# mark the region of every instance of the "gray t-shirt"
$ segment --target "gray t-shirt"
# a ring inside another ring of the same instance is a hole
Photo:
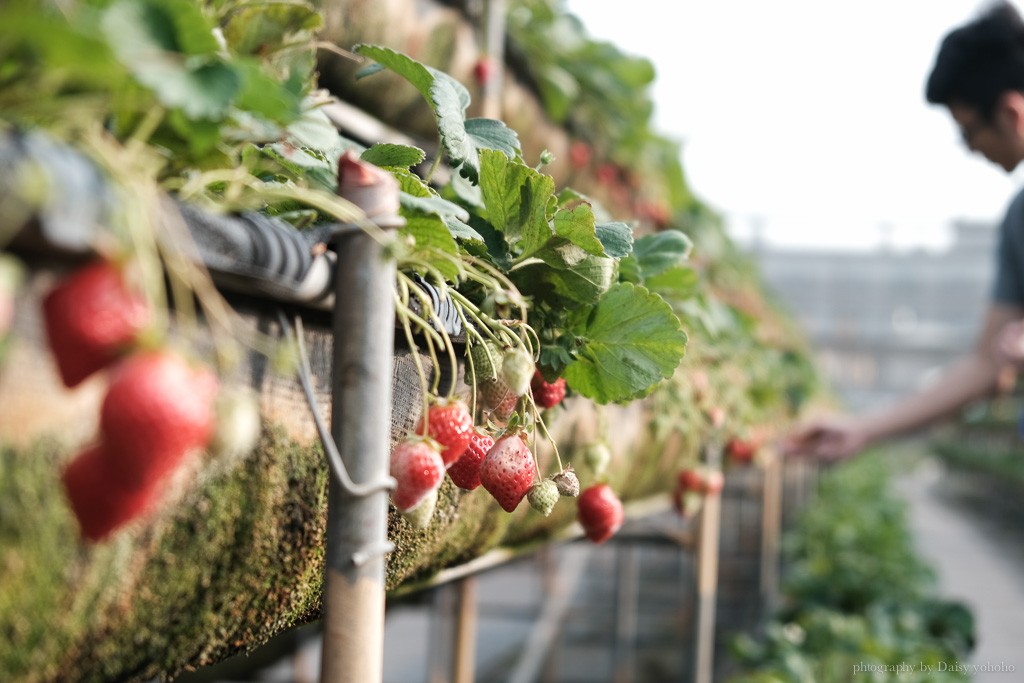
[[[992,295],[992,299],[994,303],[1024,308],[1024,189],[1015,196],[1007,210],[1000,227],[996,257],[996,275]]]

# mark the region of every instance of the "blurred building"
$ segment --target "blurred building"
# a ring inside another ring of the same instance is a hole
[[[757,241],[749,246],[749,253],[760,269],[767,287],[804,327],[817,350],[820,366],[852,410],[864,408],[920,386],[935,371],[973,344],[986,304],[994,270],[994,247],[997,231],[993,224],[961,221],[952,224],[953,238],[949,247],[941,250],[897,250],[887,246],[868,251],[783,249]]]

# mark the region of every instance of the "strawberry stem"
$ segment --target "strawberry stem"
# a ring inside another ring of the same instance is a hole
[[[551,444],[555,457],[558,468],[560,472],[565,469],[559,455],[557,444],[549,432],[536,404],[531,396],[527,399],[532,409],[534,416],[535,424],[539,426],[545,437]]]
[[[407,306],[402,303],[402,296],[397,292],[393,292],[396,302],[396,314],[400,321],[419,377],[422,400],[422,437],[427,435],[427,422],[426,417],[429,410],[429,396],[427,379],[421,361],[418,348],[414,339],[409,318],[410,311]],[[408,296],[408,284],[403,280],[399,279],[398,283],[406,300]]]

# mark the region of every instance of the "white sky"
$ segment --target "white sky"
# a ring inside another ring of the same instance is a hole
[[[697,195],[724,216],[736,239],[745,240],[755,222],[760,222],[766,242],[789,246],[868,247],[878,243],[886,225],[889,244],[896,246],[940,246],[947,241],[949,223],[954,217],[997,221],[1021,181],[1024,168],[1012,176],[965,150],[945,109],[926,104],[922,91],[939,42],[950,29],[975,16],[982,3],[977,0],[860,0],[842,3],[828,0],[566,0],[566,8],[581,19],[591,37],[611,42],[624,52],[649,58],[659,73],[653,89],[655,130],[683,143],[683,166]]]

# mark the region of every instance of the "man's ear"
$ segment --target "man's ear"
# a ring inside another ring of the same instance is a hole
[[[1024,136],[1024,93],[1017,91],[1006,91],[1000,98],[998,106],[1001,113],[1009,118],[1008,120],[1018,134]]]

